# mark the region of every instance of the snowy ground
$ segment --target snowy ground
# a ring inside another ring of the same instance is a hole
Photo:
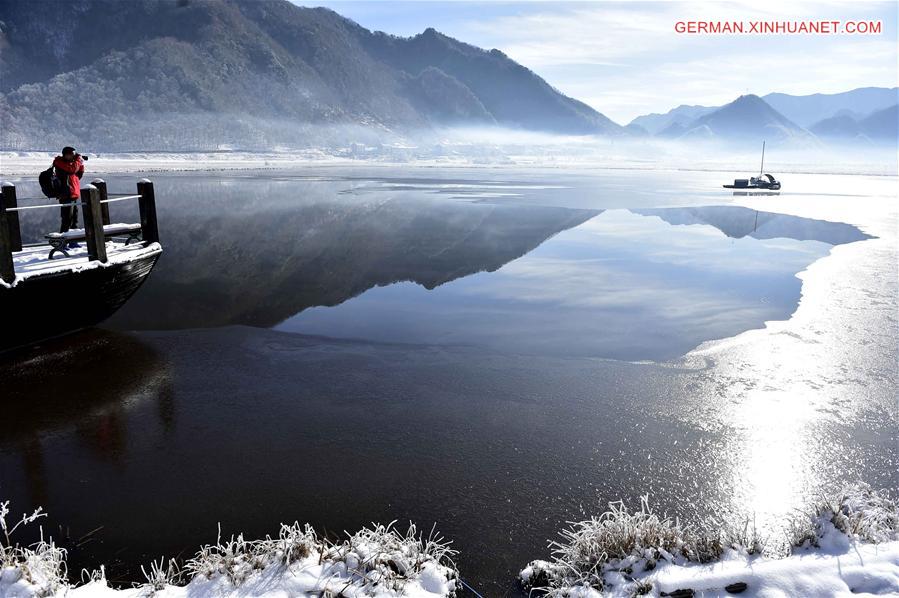
[[[689,566],[668,564],[658,567],[653,575],[633,576],[636,581],[627,582],[624,576],[615,576],[619,583],[605,592],[583,587],[569,588],[567,596],[582,598],[598,598],[602,596],[629,598],[635,594],[640,584],[653,584],[646,596],[678,595],[676,590],[691,590],[698,596],[709,597],[735,595],[742,584],[747,584],[740,596],[769,598],[863,596],[899,596],[899,542],[880,544],[866,544],[850,543],[845,536],[835,533],[831,544],[825,549],[804,551],[782,559],[768,559],[748,556],[738,552],[729,552],[720,562]]]
[[[104,579],[97,579],[76,587],[60,586],[49,594],[38,584],[31,584],[24,580],[17,569],[7,568],[0,573],[0,596],[28,598],[43,596],[82,598],[106,596],[128,598],[145,597],[151,595],[161,598],[216,597],[240,596],[318,598],[323,595],[342,596],[349,598],[365,597],[382,598],[434,598],[448,596],[455,582],[447,580],[447,570],[434,564],[426,564],[416,576],[393,587],[388,585],[378,588],[365,585],[344,562],[330,562],[320,563],[317,554],[287,566],[275,562],[263,567],[236,586],[223,575],[210,579],[201,576],[182,586],[163,583],[155,587],[151,584],[131,589],[118,590],[111,588]]]
[[[678,589],[691,588],[700,596],[726,595],[725,588],[731,584],[745,583],[747,587],[742,596],[764,597],[898,595],[899,591],[899,542],[880,544],[868,544],[850,543],[843,534],[834,533],[831,544],[820,550],[807,550],[783,559],[754,558],[739,554],[732,554],[721,562],[691,567],[666,566],[659,569],[654,578],[658,592],[673,592]]]

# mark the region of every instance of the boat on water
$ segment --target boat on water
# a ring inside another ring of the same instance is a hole
[[[780,190],[781,184],[772,174],[764,173],[765,142],[763,141],[761,164],[758,177],[753,176],[746,179],[735,179],[733,184],[724,184],[723,187],[728,189],[745,190],[750,190],[754,189],[772,191]]]
[[[81,189],[81,200],[74,204],[82,209],[84,228],[61,233],[47,233],[43,243],[22,244],[19,215],[30,210],[46,208],[59,210],[59,204],[19,206],[14,185],[3,182],[0,197],[0,334],[0,353],[97,325],[112,315],[135,293],[151,272],[162,252],[157,225],[153,184],[145,179],[138,182],[138,194],[107,194],[105,182],[98,179]],[[140,211],[140,222],[109,224],[108,203],[137,199]]]

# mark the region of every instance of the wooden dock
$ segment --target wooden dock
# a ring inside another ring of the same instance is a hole
[[[17,272],[15,254],[29,248],[47,246],[49,260],[52,248],[48,235],[48,242],[23,246],[20,225],[20,216],[30,210],[41,209],[60,209],[66,207],[81,208],[84,224],[83,237],[78,234],[83,229],[77,229],[74,234],[61,238],[66,242],[84,239],[87,246],[87,260],[106,264],[109,260],[107,248],[107,231],[116,232],[110,228],[109,203],[136,199],[138,203],[140,223],[139,228],[141,239],[145,244],[158,243],[159,239],[154,188],[152,182],[144,178],[137,182],[137,194],[123,194],[109,195],[106,182],[101,179],[96,179],[82,188],[80,201],[64,204],[21,205],[14,184],[3,182],[0,197],[0,279],[8,285],[13,285],[18,277],[27,272]]]
[[[64,204],[21,205],[13,184],[3,183],[0,195],[0,313],[8,315],[0,325],[0,352],[18,348],[99,324],[121,307],[145,281],[161,254],[153,183],[145,179],[137,182],[137,194],[109,194],[104,180],[98,179],[81,188],[81,201]],[[81,208],[85,228],[62,233],[46,233],[44,243],[23,244],[19,220],[33,210],[49,209],[60,210],[62,206]],[[108,203],[137,199],[140,223],[131,224],[110,224]],[[68,243],[85,241],[86,247],[69,248]]]

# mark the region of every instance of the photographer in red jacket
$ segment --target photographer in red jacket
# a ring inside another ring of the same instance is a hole
[[[63,206],[61,210],[61,216],[60,233],[66,232],[72,228],[76,228],[78,224],[78,211],[76,206],[65,206],[77,201],[80,197],[80,181],[84,173],[84,163],[81,155],[77,153],[73,147],[68,146],[63,148],[61,155],[56,157],[53,162],[54,173],[60,184],[58,199]]]

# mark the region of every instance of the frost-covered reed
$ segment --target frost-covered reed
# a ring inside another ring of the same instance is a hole
[[[216,543],[204,546],[191,558],[182,564],[162,558],[141,569],[147,581],[134,585],[133,595],[200,596],[255,595],[255,588],[278,589],[289,595],[399,598],[404,597],[447,597],[455,595],[458,575],[453,559],[456,553],[435,529],[424,535],[412,523],[403,533],[392,523],[367,527],[341,541],[334,541],[318,536],[311,525],[282,524],[277,536],[250,541],[239,535],[223,540],[220,533]],[[0,505],[0,595],[34,596],[91,595],[108,589],[104,570],[82,573],[83,584],[77,587],[69,583],[66,567],[66,550],[42,539],[34,545],[22,546],[13,537],[18,527],[32,524],[45,515],[40,509],[9,524],[9,502]]]
[[[42,532],[38,542],[30,546],[23,547],[13,541],[13,537],[18,528],[29,525],[46,516],[40,507],[30,514],[24,514],[18,519],[10,521],[10,501],[0,502],[0,531],[3,535],[0,539],[0,590],[5,578],[15,577],[23,580],[35,589],[38,596],[52,595],[65,586],[67,575],[65,549],[55,545],[52,539],[45,540]]]
[[[709,563],[720,560],[728,550],[745,556],[762,554],[767,542],[748,521],[739,527],[685,525],[676,519],[659,516],[650,509],[648,497],[643,496],[639,510],[630,513],[622,502],[611,503],[606,513],[585,521],[569,523],[570,527],[560,533],[562,539],[549,542],[553,560],[533,560],[520,574],[522,583],[528,591],[553,597],[589,596],[611,590],[611,586],[627,586],[630,594],[650,593],[652,589],[651,573],[661,564],[682,565]],[[862,483],[847,488],[833,497],[823,498],[804,513],[790,521],[787,541],[794,551],[800,548],[817,547],[823,538],[835,529],[855,541],[878,543],[899,540],[897,529],[899,511],[895,502]]]
[[[392,521],[389,525],[374,524],[351,535],[346,540],[334,542],[318,536],[312,526],[295,523],[282,525],[277,538],[268,537],[258,540],[247,540],[241,535],[202,547],[193,558],[186,562],[184,568],[190,579],[226,579],[234,587],[242,586],[254,573],[270,567],[288,568],[296,563],[313,561],[319,566],[338,563],[343,574],[339,576],[345,584],[337,593],[351,586],[376,590],[381,587],[400,593],[409,581],[418,577],[427,566],[439,565],[447,574],[447,579],[454,588],[456,570],[452,560],[456,553],[434,527],[427,536],[419,533],[415,525],[411,523],[405,532],[400,532]],[[178,581],[174,576],[170,584]]]
[[[857,484],[846,488],[840,493],[829,496],[822,496],[805,512],[800,514],[791,521],[788,541],[794,548],[817,547],[831,526],[854,540],[873,543],[889,542],[899,540],[899,507],[895,501],[864,484]]]

